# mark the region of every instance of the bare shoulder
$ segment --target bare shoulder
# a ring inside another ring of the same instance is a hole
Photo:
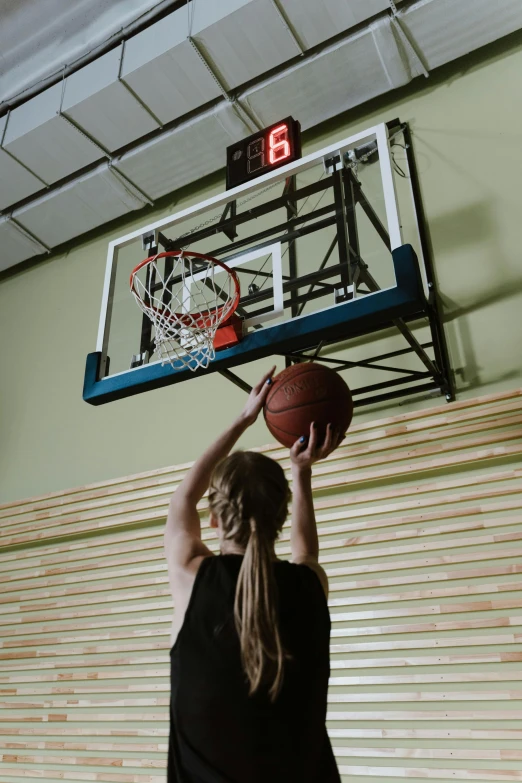
[[[171,631],[170,647],[173,646],[182,627],[189,604],[197,574],[204,560],[215,556],[208,550],[208,554],[195,556],[184,564],[180,564],[179,558],[173,552],[166,537],[164,543],[168,569],[168,577],[174,608],[174,612]]]
[[[326,596],[328,598],[329,590],[328,578],[325,571],[314,556],[304,555],[293,559],[294,563],[308,566],[312,570],[317,574]]]
[[[193,539],[185,534],[181,533],[176,535],[164,535],[164,547],[167,564],[169,581],[173,600],[177,606],[188,602],[196,576],[202,563],[206,558],[215,556],[199,539]]]

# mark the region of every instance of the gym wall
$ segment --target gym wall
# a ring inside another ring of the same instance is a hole
[[[382,783],[391,780],[522,781],[522,515],[522,389],[509,391],[354,424],[345,444],[315,470],[313,483],[320,534],[322,562],[329,575],[332,622],[332,672],[327,723],[344,781]],[[111,783],[164,783],[168,741],[169,655],[172,609],[163,544],[165,510],[170,494],[188,469],[185,464],[83,486],[0,507],[0,582],[2,590],[0,668],[0,780],[5,783],[34,780]],[[215,532],[209,529],[206,499],[200,504],[206,542],[216,550]],[[262,449],[288,469],[287,451],[273,445]],[[289,528],[285,526],[278,552],[283,558],[289,555]]]
[[[0,503],[191,460],[243,404],[244,393],[216,374],[98,408],[85,404],[81,397],[85,357],[95,346],[107,245],[112,238],[222,190],[222,175],[166,199],[161,208],[103,229],[82,242],[76,240],[63,255],[55,255],[0,280],[0,332],[2,336],[0,444]],[[522,105],[518,99],[522,66],[522,33],[517,33],[416,81],[411,86],[339,117],[304,137],[306,153],[373,124],[399,117],[411,124],[438,279],[445,305],[447,332],[459,398],[521,386],[522,290],[519,193],[522,156],[519,129],[522,123]],[[439,403],[432,399],[393,405],[386,410],[357,412],[357,420]],[[380,341],[360,347],[360,356],[382,352],[398,344],[385,334]],[[243,439],[245,446],[260,445],[269,439],[261,421]],[[270,363],[264,361],[239,370],[252,383]],[[350,385],[360,384],[356,370],[346,376]]]

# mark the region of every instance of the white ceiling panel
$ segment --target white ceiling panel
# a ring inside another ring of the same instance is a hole
[[[293,28],[306,49],[310,48],[327,40],[345,31],[384,10],[390,8],[389,0],[325,0],[279,0],[281,6]]]
[[[427,66],[430,70],[502,37],[522,27],[522,0],[422,0],[400,12],[401,23],[408,32],[411,40],[422,53]]]
[[[221,105],[168,132],[115,160],[114,165],[151,198],[157,198],[224,167],[226,147],[252,133],[255,129],[247,126],[230,103],[224,101]]]
[[[389,20],[383,19],[342,42],[327,48],[317,55],[296,65],[279,76],[249,90],[241,97],[265,126],[289,114],[300,119],[303,129],[307,129],[360,103],[408,82],[412,77],[412,67],[407,64],[405,53],[398,49],[398,43],[391,30]]]
[[[288,30],[272,0],[219,0],[198,0],[194,5],[192,28],[192,35],[213,67],[218,73],[226,89],[231,89],[252,79],[302,53]]]
[[[132,38],[125,45],[121,77],[162,123],[170,122],[220,96],[221,92],[219,86],[206,66],[187,38],[188,32],[187,10],[183,8],[176,11]]]
[[[125,26],[157,4],[157,0],[1,0],[0,49],[0,100],[7,100],[44,78],[59,71],[116,34]]]
[[[43,188],[44,184],[32,174],[23,166],[15,160],[4,150],[0,148],[0,210],[4,210],[5,208],[30,195]],[[5,130],[6,122],[6,116],[0,119],[0,145]]]
[[[94,61],[66,79],[62,109],[65,115],[70,118],[106,149],[112,152],[156,129],[159,124],[119,79],[122,47],[119,47]]]
[[[0,271],[3,271],[27,259],[43,253],[47,252],[46,248],[32,238],[21,228],[8,217],[0,217]]]
[[[81,168],[103,157],[103,152],[62,117],[58,114],[61,102],[62,84],[57,84],[12,111],[9,116],[3,146],[34,173],[47,183],[51,184]]]
[[[3,150],[0,150],[0,210],[4,210],[11,205],[41,190],[45,185],[36,177]]]
[[[13,213],[13,217],[24,227],[49,247],[54,247],[72,238],[80,235],[113,219],[145,206],[148,202],[128,183],[105,163],[94,171],[39,199]]]

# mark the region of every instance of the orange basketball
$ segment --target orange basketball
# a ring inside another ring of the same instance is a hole
[[[313,362],[292,365],[274,378],[272,387],[267,397],[264,409],[265,421],[270,432],[281,444],[290,448],[301,436],[309,437],[311,423],[315,422],[318,428],[318,443],[325,439],[327,423],[344,434],[350,424],[353,413],[353,400],[348,386],[339,374],[326,366]]]

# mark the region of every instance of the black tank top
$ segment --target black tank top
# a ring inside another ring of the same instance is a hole
[[[275,703],[271,703],[265,690],[250,697],[241,664],[239,642],[233,618],[235,592],[242,555],[221,555],[206,558],[199,568],[182,628],[170,653],[171,667],[170,729],[167,783],[341,783],[325,725],[329,674],[330,618],[326,599],[317,575],[307,566],[278,561],[273,564],[279,593],[280,630],[284,647],[293,658],[286,662],[283,687]]]

